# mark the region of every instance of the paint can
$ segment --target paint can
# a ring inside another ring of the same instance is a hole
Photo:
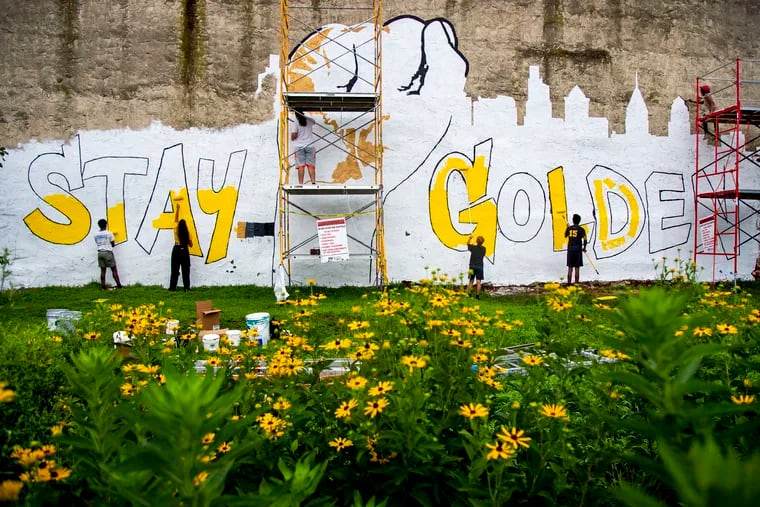
[[[269,313],[263,312],[259,312],[246,315],[246,324],[249,331],[255,330],[255,336],[251,336],[250,340],[255,341],[261,346],[266,346],[269,340],[270,335],[269,331],[270,323],[270,317]]]
[[[238,347],[240,342],[241,332],[240,330],[228,330],[226,334],[229,344],[233,347]]]
[[[58,321],[61,320],[67,311],[66,309],[48,309],[46,313],[47,323],[49,331],[56,331],[58,328]]]
[[[179,327],[179,320],[171,319],[173,320],[167,320],[166,323],[166,327],[165,334],[168,335],[174,335],[176,334]]]
[[[129,335],[127,331],[117,331],[113,333],[113,343],[116,345],[124,345],[129,346],[131,341],[131,337]]]
[[[212,352],[217,350],[219,346],[220,336],[217,334],[207,334],[202,337],[203,348],[207,351]]]

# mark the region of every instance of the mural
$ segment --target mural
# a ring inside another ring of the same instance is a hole
[[[626,115],[626,133],[609,133],[607,119],[589,117],[589,100],[577,86],[565,97],[564,118],[553,118],[548,86],[542,82],[538,66],[529,68],[528,95],[523,122],[518,124],[517,105],[512,97],[472,98],[464,93],[469,64],[458,48],[455,27],[446,20],[402,16],[386,22],[383,35],[383,196],[388,274],[392,281],[420,279],[433,267],[455,277],[467,271],[466,241],[470,234],[484,236],[487,255],[486,280],[499,284],[557,280],[566,275],[564,230],[571,215],[578,212],[589,234],[589,253],[601,274],[583,270],[582,279],[652,278],[654,258],[690,257],[694,239],[694,143],[687,107],[679,97],[673,101],[668,136],[649,135],[647,107],[636,81]],[[175,211],[187,221],[193,241],[192,285],[271,284],[277,258],[278,129],[276,115],[266,123],[213,131],[198,129],[179,131],[156,123],[143,130],[83,131],[65,142],[32,140],[9,151],[3,175],[4,191],[0,196],[0,248],[8,247],[14,260],[11,282],[17,286],[78,285],[95,281],[99,275],[93,236],[98,218],[106,218],[117,242],[115,253],[123,283],[168,285]],[[364,92],[371,86],[370,47],[359,43],[368,27],[329,25],[305,38],[292,52],[289,76],[302,90]],[[314,116],[318,137],[317,179],[325,183],[364,184],[372,181],[374,169],[362,153],[373,151],[377,133],[365,117],[326,113]],[[313,279],[321,285],[368,284],[368,261],[323,263],[307,261],[293,269],[294,284]],[[326,216],[347,215],[358,196],[310,196]],[[758,252],[757,232],[742,232],[739,276],[748,277]],[[371,216],[348,220],[348,236],[374,225]],[[317,234],[312,216],[296,223],[306,236]],[[273,55],[263,75],[278,75],[278,58]],[[759,176],[745,170],[747,187],[760,188]],[[759,212],[744,206],[741,219],[746,222]],[[724,272],[730,272],[733,263],[719,257]]]

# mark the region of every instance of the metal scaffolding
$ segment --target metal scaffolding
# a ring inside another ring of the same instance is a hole
[[[751,218],[760,214],[760,189],[746,187],[740,179],[740,167],[760,171],[760,154],[757,149],[760,125],[760,60],[740,58],[696,78],[695,102],[700,105],[695,122],[696,139],[695,206],[694,262],[701,256],[710,256],[712,260],[712,279],[715,280],[716,260],[720,256],[733,261],[733,275],[737,273],[739,255],[741,246],[749,241],[760,241],[760,233]],[[704,154],[704,139],[712,146],[708,154]]]
[[[351,244],[349,262],[365,260],[369,262],[368,284],[382,285],[386,283],[386,267],[384,243],[382,157],[382,0],[357,0],[352,7],[327,7],[307,1],[280,0],[280,113],[278,134],[280,175],[278,204],[280,261],[291,280],[295,262],[319,259],[317,220],[340,217],[359,225],[347,236]],[[314,145],[318,154],[344,157],[340,164],[357,168],[352,177],[312,184],[291,184],[290,173],[295,166],[290,137],[291,113],[296,111],[321,116],[323,121],[316,124]],[[327,86],[319,75],[328,71],[334,74],[345,74],[345,83],[336,87],[333,76]],[[334,208],[336,196],[344,196],[345,207],[338,213]]]

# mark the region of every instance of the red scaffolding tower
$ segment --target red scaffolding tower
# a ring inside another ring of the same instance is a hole
[[[696,140],[695,204],[694,262],[698,262],[699,256],[710,256],[712,261],[712,280],[716,278],[716,262],[720,257],[733,262],[732,276],[736,277],[741,246],[749,241],[760,242],[759,226],[752,219],[760,214],[760,185],[749,183],[757,180],[760,173],[760,152],[756,149],[760,138],[760,59],[739,58],[696,78],[695,101],[699,106],[695,121]],[[740,168],[746,175],[740,179]]]

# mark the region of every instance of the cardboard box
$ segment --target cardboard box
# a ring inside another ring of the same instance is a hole
[[[220,326],[220,316],[221,310],[213,308],[212,301],[200,301],[196,302],[196,315],[197,323],[200,325],[201,329],[208,330],[218,330]]]

